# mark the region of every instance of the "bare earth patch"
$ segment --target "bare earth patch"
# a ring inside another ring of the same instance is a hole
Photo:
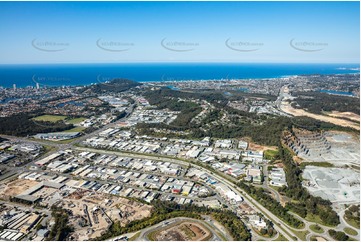
[[[158,232],[155,237],[157,241],[196,241],[207,240],[210,236],[211,235],[210,231],[200,224],[199,223],[191,222],[185,222],[178,224],[169,228]]]
[[[352,112],[345,112],[331,111],[333,112],[326,114],[329,116],[339,118],[345,118],[358,122],[360,122],[360,115],[358,115]]]
[[[360,130],[360,126],[351,121],[346,120],[328,116],[310,113],[302,109],[297,109],[292,107],[290,103],[288,102],[283,101],[281,105],[281,110],[285,112],[294,116],[305,116],[319,120],[324,122],[328,122],[331,123],[345,127],[349,127],[353,128],[357,130]]]
[[[271,150],[277,150],[277,147],[275,146],[267,146],[261,145],[251,142],[249,142],[249,149],[252,150],[260,151]]]
[[[39,183],[36,181],[20,179],[17,179],[17,180],[10,182],[0,188],[0,196],[4,198],[6,197],[10,197],[15,196],[25,191],[31,187]]]

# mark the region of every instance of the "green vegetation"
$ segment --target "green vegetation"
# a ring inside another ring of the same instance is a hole
[[[311,166],[326,167],[334,167],[334,165],[328,162],[303,162],[300,164],[300,168],[303,169],[307,166]]]
[[[270,161],[274,160],[278,153],[278,151],[276,150],[268,150],[264,151],[264,158],[268,160],[272,160]]]
[[[129,241],[136,241],[140,235],[141,233],[142,232],[138,232],[135,234],[130,238],[129,237]]]
[[[245,191],[261,204],[263,206],[281,219],[291,226],[295,228],[301,228],[304,226],[303,222],[297,219],[290,214],[289,214],[287,209],[282,206],[278,201],[274,199],[262,188],[257,188],[251,185],[247,185],[243,182],[238,182],[238,186]]]
[[[157,239],[156,238],[159,233],[159,232],[160,231],[156,230],[151,232],[147,235],[147,239],[149,239],[151,241],[156,241]]]
[[[86,128],[81,126],[77,126],[77,127],[72,128],[68,130],[63,131],[65,132],[81,132],[85,130]]]
[[[163,88],[156,90],[148,91],[143,94],[149,100],[150,104],[155,105],[160,109],[167,108],[174,111],[180,111],[181,113],[176,120],[169,125],[163,124],[138,124],[137,128],[140,134],[151,135],[155,134],[150,128],[166,129],[174,131],[188,131],[190,135],[169,134],[163,133],[168,137],[173,137],[199,139],[209,136],[215,138],[229,138],[250,137],[254,142],[265,145],[272,145],[276,146],[279,142],[283,131],[294,126],[303,128],[304,127],[312,131],[321,130],[335,130],[354,131],[352,128],[347,128],[305,117],[292,117],[292,118],[252,113],[238,110],[227,105],[231,97],[227,97],[219,93],[202,92],[198,93],[172,90],[167,88]],[[194,102],[182,100],[205,100],[212,104],[215,108],[199,123],[190,123],[193,117],[197,115],[201,111],[201,107]],[[226,113],[227,121],[219,122],[222,115]]]
[[[299,238],[304,241],[307,241],[306,237],[310,232],[306,230],[305,231],[301,231],[293,230],[291,231]]]
[[[166,128],[170,128],[178,130],[183,130],[191,128],[190,121],[203,110],[198,104],[190,101],[179,101],[178,99],[172,98],[168,96],[163,94],[163,92],[168,93],[168,89],[161,89],[156,91],[146,92],[145,95],[147,99],[151,105],[156,105],[159,109],[163,109],[167,108],[171,110],[180,112],[176,119],[169,125],[163,124],[159,126]],[[160,124],[154,125],[147,125],[153,127],[156,127]],[[174,93],[171,89],[169,93]]]
[[[92,93],[101,94],[105,93],[112,92],[116,93],[125,91],[130,89],[131,88],[136,87],[142,85],[142,84],[137,82],[126,79],[114,79],[110,81],[105,83],[100,83],[93,85],[88,86],[81,90],[81,92],[86,93]]]
[[[8,117],[0,117],[0,133],[3,134],[15,136],[21,136],[34,135],[38,133],[58,132],[66,130],[73,128],[73,124],[65,124],[64,121],[48,122],[50,121],[34,121],[32,118],[40,115],[36,114],[23,113],[15,115]]]
[[[275,241],[288,241],[280,232],[279,235]]]
[[[67,211],[63,209],[58,207],[52,206],[51,211],[52,209],[52,216],[55,220],[55,223],[50,231],[49,236],[48,234],[47,240],[54,241],[65,241],[68,235],[72,230],[72,228],[68,225],[69,219],[69,217]]]
[[[208,214],[212,216],[226,227],[234,239],[246,241],[251,239],[251,235],[241,220],[234,214],[230,211],[227,210],[223,211],[204,207],[200,207],[193,205],[189,204],[185,205],[181,205],[174,203],[156,200],[151,203],[153,206],[153,210],[151,216],[140,220],[133,221],[125,226],[120,225],[119,221],[113,223],[107,231],[102,235],[96,238],[97,241],[106,239],[120,235],[126,233],[137,231],[142,229],[156,224],[168,219],[176,217],[188,217],[196,219],[202,219],[201,214]]]
[[[225,227],[229,232],[235,241],[247,241],[251,240],[251,235],[247,228],[239,218],[232,212],[228,210],[223,210],[225,211],[214,212],[212,213],[212,217],[223,225],[225,226]]]
[[[344,96],[336,95],[332,95],[324,93],[314,92],[299,92],[294,94],[299,97],[295,99],[295,100],[299,106],[293,105],[294,108],[300,108],[305,109],[310,112],[318,114],[322,114],[322,112],[338,111],[341,112],[352,112],[356,114],[360,114],[360,100],[359,98]]]
[[[321,227],[317,224],[313,224],[309,226],[311,227],[310,228],[313,232],[318,233],[323,233],[324,231],[322,227]]]
[[[360,205],[351,205],[345,212],[345,213],[344,217],[347,223],[352,226],[358,229],[360,228]]]
[[[83,117],[79,117],[81,118],[74,118],[66,120],[67,123],[74,124],[78,124],[84,121],[85,120],[87,119]]]
[[[267,224],[266,228],[261,228],[263,229],[258,230],[254,228],[254,231],[260,235],[267,238],[272,238],[275,234],[276,236],[277,231],[274,229],[272,221],[269,220],[264,218],[264,217],[261,213],[260,215],[266,222],[266,226]]]
[[[345,232],[340,231],[336,231],[332,229],[328,231],[328,234],[334,239],[338,241],[345,241],[349,240],[349,236],[344,233]]]
[[[293,160],[292,154],[285,148],[280,144],[278,158],[281,159],[284,166],[286,175],[286,179],[288,186],[284,186],[278,191],[282,194],[287,196],[297,202],[289,202],[286,204],[286,208],[294,212],[300,216],[304,218],[309,214],[318,215],[321,219],[323,224],[331,226],[335,226],[340,223],[337,213],[333,210],[331,206],[331,202],[320,197],[315,197],[310,194],[307,189],[302,186],[302,179],[301,175],[302,171]]]
[[[347,228],[344,228],[344,232],[348,234],[348,235],[357,236],[358,234],[359,233],[355,230],[349,227],[345,227]]]
[[[322,220],[319,215],[312,214],[308,213],[305,218],[308,221],[320,224],[324,224]],[[334,226],[326,225],[329,227],[336,227]]]
[[[318,241],[317,238],[319,237],[324,239],[324,241],[328,241],[326,239],[320,236],[311,236],[310,241]]]
[[[56,115],[42,115],[40,116],[35,117],[32,119],[36,121],[53,122],[64,121],[67,117],[68,116]]]

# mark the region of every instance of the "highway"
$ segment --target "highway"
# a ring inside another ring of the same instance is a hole
[[[190,164],[194,167],[212,176],[219,182],[229,186],[235,192],[239,195],[243,197],[246,203],[251,204],[253,209],[257,212],[264,214],[270,220],[274,221],[274,225],[275,229],[281,233],[284,237],[291,241],[296,240],[290,236],[295,236],[294,234],[283,221],[276,216],[265,208],[255,200],[252,198],[245,192],[239,188],[233,183],[215,173],[193,163]],[[117,155],[122,156],[138,158],[147,159],[160,160],[158,161],[177,163],[185,166],[190,163],[185,161],[174,158],[170,158],[161,156],[152,156],[145,154],[138,154],[127,152],[127,153],[119,151],[113,151],[101,150],[92,148],[76,147],[75,149],[82,151],[86,151],[91,152]],[[301,240],[301,239],[296,236],[297,240]]]
[[[20,140],[28,142],[32,142],[55,147],[56,149],[50,153],[46,154],[46,156],[59,150],[68,149],[72,148],[76,150],[93,152],[98,153],[111,154],[130,157],[146,159],[150,159],[162,161],[166,161],[183,165],[184,166],[188,166],[190,163],[176,158],[171,158],[160,156],[156,156],[144,154],[136,154],[128,152],[112,151],[95,149],[91,148],[75,147],[74,145],[86,139],[99,133],[108,128],[112,127],[116,127],[117,123],[116,121],[115,123],[111,123],[89,134],[87,134],[69,143],[65,144],[58,144],[54,142],[48,141],[40,141],[27,138],[21,138],[10,136],[3,136],[8,138]],[[208,174],[212,176],[219,182],[228,185],[235,192],[239,195],[243,197],[246,203],[252,204],[252,208],[257,212],[264,214],[267,218],[274,221],[274,228],[282,234],[283,236],[289,240],[294,240],[292,231],[289,230],[285,223],[262,206],[243,191],[237,187],[236,189],[235,184],[220,176],[204,168],[193,163],[191,163],[193,167],[197,168]],[[29,162],[25,167],[21,168],[14,168],[19,171],[19,172],[29,168],[34,162]],[[231,205],[229,206],[235,213],[235,207]],[[226,202],[222,198],[218,196],[222,202]],[[65,175],[62,173],[63,177]]]
[[[120,119],[119,121],[106,125],[99,129],[91,133],[78,138],[66,144],[61,144],[49,141],[37,140],[26,138],[22,138],[7,136],[3,136],[7,138],[20,140],[28,142],[32,142],[55,147],[57,149],[51,153],[61,150],[70,148],[81,151],[86,151],[98,153],[119,155],[122,156],[163,161],[176,163],[187,167],[191,161],[192,166],[202,171],[215,178],[218,182],[228,186],[237,194],[243,197],[245,202],[251,205],[254,210],[259,213],[264,214],[267,219],[273,221],[275,229],[287,239],[291,241],[296,240],[303,240],[296,236],[288,225],[264,207],[245,192],[234,184],[235,180],[231,178],[227,179],[209,170],[194,163],[190,159],[188,162],[175,158],[171,158],[159,155],[159,156],[144,154],[139,154],[128,152],[114,151],[94,149],[93,148],[75,147],[74,145],[79,143],[88,138],[98,134],[108,128],[117,126],[117,122],[121,121]],[[223,203],[227,203],[217,193],[216,198],[218,199]],[[19,168],[20,171],[26,169],[34,162],[31,162],[23,168]],[[302,219],[305,224],[307,229],[309,225],[309,222]],[[229,207],[235,212],[236,207],[230,205]],[[133,105],[128,113],[128,116],[134,107]],[[279,200],[278,193],[276,193],[277,200]],[[61,175],[64,176],[63,172]],[[146,190],[148,189],[140,188]]]

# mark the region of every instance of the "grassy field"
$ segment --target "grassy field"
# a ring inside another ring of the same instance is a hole
[[[317,241],[316,237],[319,237],[324,238],[321,236],[311,236],[310,240],[313,241]],[[325,240],[326,242],[326,239]]]
[[[288,241],[283,235],[279,233],[279,235],[276,240],[277,241]]]
[[[310,224],[310,229],[314,232],[319,233],[323,233],[324,232],[323,228],[317,225],[313,225],[315,224],[311,225]]]
[[[264,150],[264,155],[265,159],[272,160],[278,153],[278,151],[276,150],[266,150],[265,152]]]
[[[78,124],[84,121],[85,120],[87,119],[83,117],[80,118],[75,118],[66,120],[67,123],[74,124]]]
[[[64,120],[68,117],[67,116],[57,115],[41,115],[43,116],[38,116],[34,118],[32,119],[36,121],[55,122]]]
[[[359,229],[359,223],[357,221],[353,220],[347,219],[345,215],[344,217],[345,221],[350,225],[355,228]]]
[[[323,225],[328,227],[333,228],[337,226],[332,226],[324,224],[320,217],[317,215],[313,215],[308,213],[306,217],[304,218],[308,221]]]
[[[75,127],[71,129],[63,131],[64,132],[81,132],[87,128],[80,126],[79,127]]]
[[[139,236],[141,233],[141,231],[138,232],[130,238],[129,237],[129,241],[133,241],[137,240]]]
[[[345,233],[352,236],[357,236],[358,235],[357,231],[349,227],[346,227],[344,230]]]
[[[36,117],[32,119],[36,121],[54,122],[61,121],[65,121],[66,123],[73,124],[78,124],[87,119],[85,117],[75,118],[68,118],[67,116],[59,115],[41,115]]]
[[[304,241],[306,241],[306,236],[311,232],[307,231],[297,231],[292,229],[292,232],[298,237]]]

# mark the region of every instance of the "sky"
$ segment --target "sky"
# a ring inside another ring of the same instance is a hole
[[[72,63],[116,63],[139,62],[231,62],[254,63],[359,63],[360,55],[360,9],[359,2],[0,2],[0,64]]]

